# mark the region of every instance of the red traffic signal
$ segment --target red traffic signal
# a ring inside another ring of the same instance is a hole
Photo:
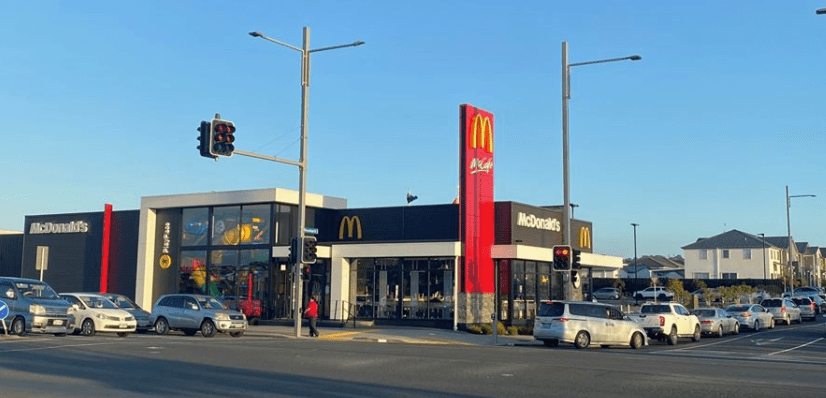
[[[566,245],[561,246],[554,246],[552,250],[553,254],[553,269],[556,271],[569,271],[572,267],[572,263],[571,259],[572,251],[571,247]]]
[[[234,134],[236,130],[233,122],[220,119],[212,119],[210,123],[210,154],[214,156],[231,156],[234,150]]]

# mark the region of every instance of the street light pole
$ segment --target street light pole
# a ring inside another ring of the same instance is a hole
[[[298,250],[295,254],[296,262],[293,266],[293,281],[292,285],[293,301],[293,311],[295,334],[296,338],[301,336],[301,327],[303,296],[301,277],[303,242],[305,236],[306,210],[306,184],[307,162],[308,114],[309,88],[310,82],[310,53],[348,47],[354,47],[364,44],[363,40],[348,44],[326,47],[311,50],[309,47],[310,33],[309,27],[304,26],[303,31],[303,47],[299,48],[268,37],[259,32],[250,32],[249,34],[300,52],[301,56],[301,109],[300,142],[300,157],[297,163],[299,174],[298,222],[296,228],[295,235],[299,241]]]
[[[567,42],[562,42],[562,118],[563,152],[563,193],[564,197],[563,212],[563,245],[571,245],[571,233],[570,222],[572,209],[570,200],[569,181],[570,177],[569,156],[568,112],[568,102],[570,98],[570,68],[578,66],[627,60],[637,61],[642,58],[638,55],[633,55],[625,57],[607,59],[575,63],[568,63],[568,57]]]
[[[826,14],[826,8],[820,8],[822,9],[817,9],[816,12],[817,15],[821,15]]]
[[[794,287],[794,270],[792,266],[792,261],[791,261],[793,245],[790,226],[790,208],[791,198],[802,197],[816,197],[816,195],[809,194],[801,195],[789,195],[789,188],[790,187],[786,186],[786,198],[787,222],[788,244],[787,269],[791,276],[790,281],[791,287],[793,291]],[[784,289],[786,289],[785,280],[784,281]]]
[[[767,290],[767,272],[766,267],[765,246],[765,233],[762,233],[757,235],[761,237],[762,245],[763,257],[763,261],[764,289],[765,290]]]
[[[637,243],[636,232],[637,226],[640,224],[636,223],[630,223],[633,227],[634,235],[633,233],[634,239],[634,289],[632,290],[638,290],[638,279],[637,256]],[[636,301],[636,296],[635,298],[635,303]]]

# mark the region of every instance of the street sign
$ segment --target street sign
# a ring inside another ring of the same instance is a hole
[[[317,235],[319,231],[318,228],[312,227],[305,227],[304,230],[305,234],[308,234]]]
[[[36,261],[35,265],[37,270],[43,271],[48,269],[48,264],[49,246],[37,246],[36,257]]]
[[[0,320],[3,320],[8,316],[9,312],[9,308],[7,304],[4,301],[0,300]]]

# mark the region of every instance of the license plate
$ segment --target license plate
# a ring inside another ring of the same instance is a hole
[[[127,325],[125,324],[120,324],[120,328],[127,328]]]
[[[59,326],[63,325],[63,321],[61,320],[54,320],[52,325]]]

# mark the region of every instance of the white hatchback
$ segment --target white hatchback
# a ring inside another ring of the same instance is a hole
[[[61,293],[60,297],[69,302],[74,308],[74,331],[85,336],[93,336],[98,332],[117,333],[121,338],[136,331],[137,322],[134,316],[128,312],[119,308],[109,299],[99,294],[93,293]]]

